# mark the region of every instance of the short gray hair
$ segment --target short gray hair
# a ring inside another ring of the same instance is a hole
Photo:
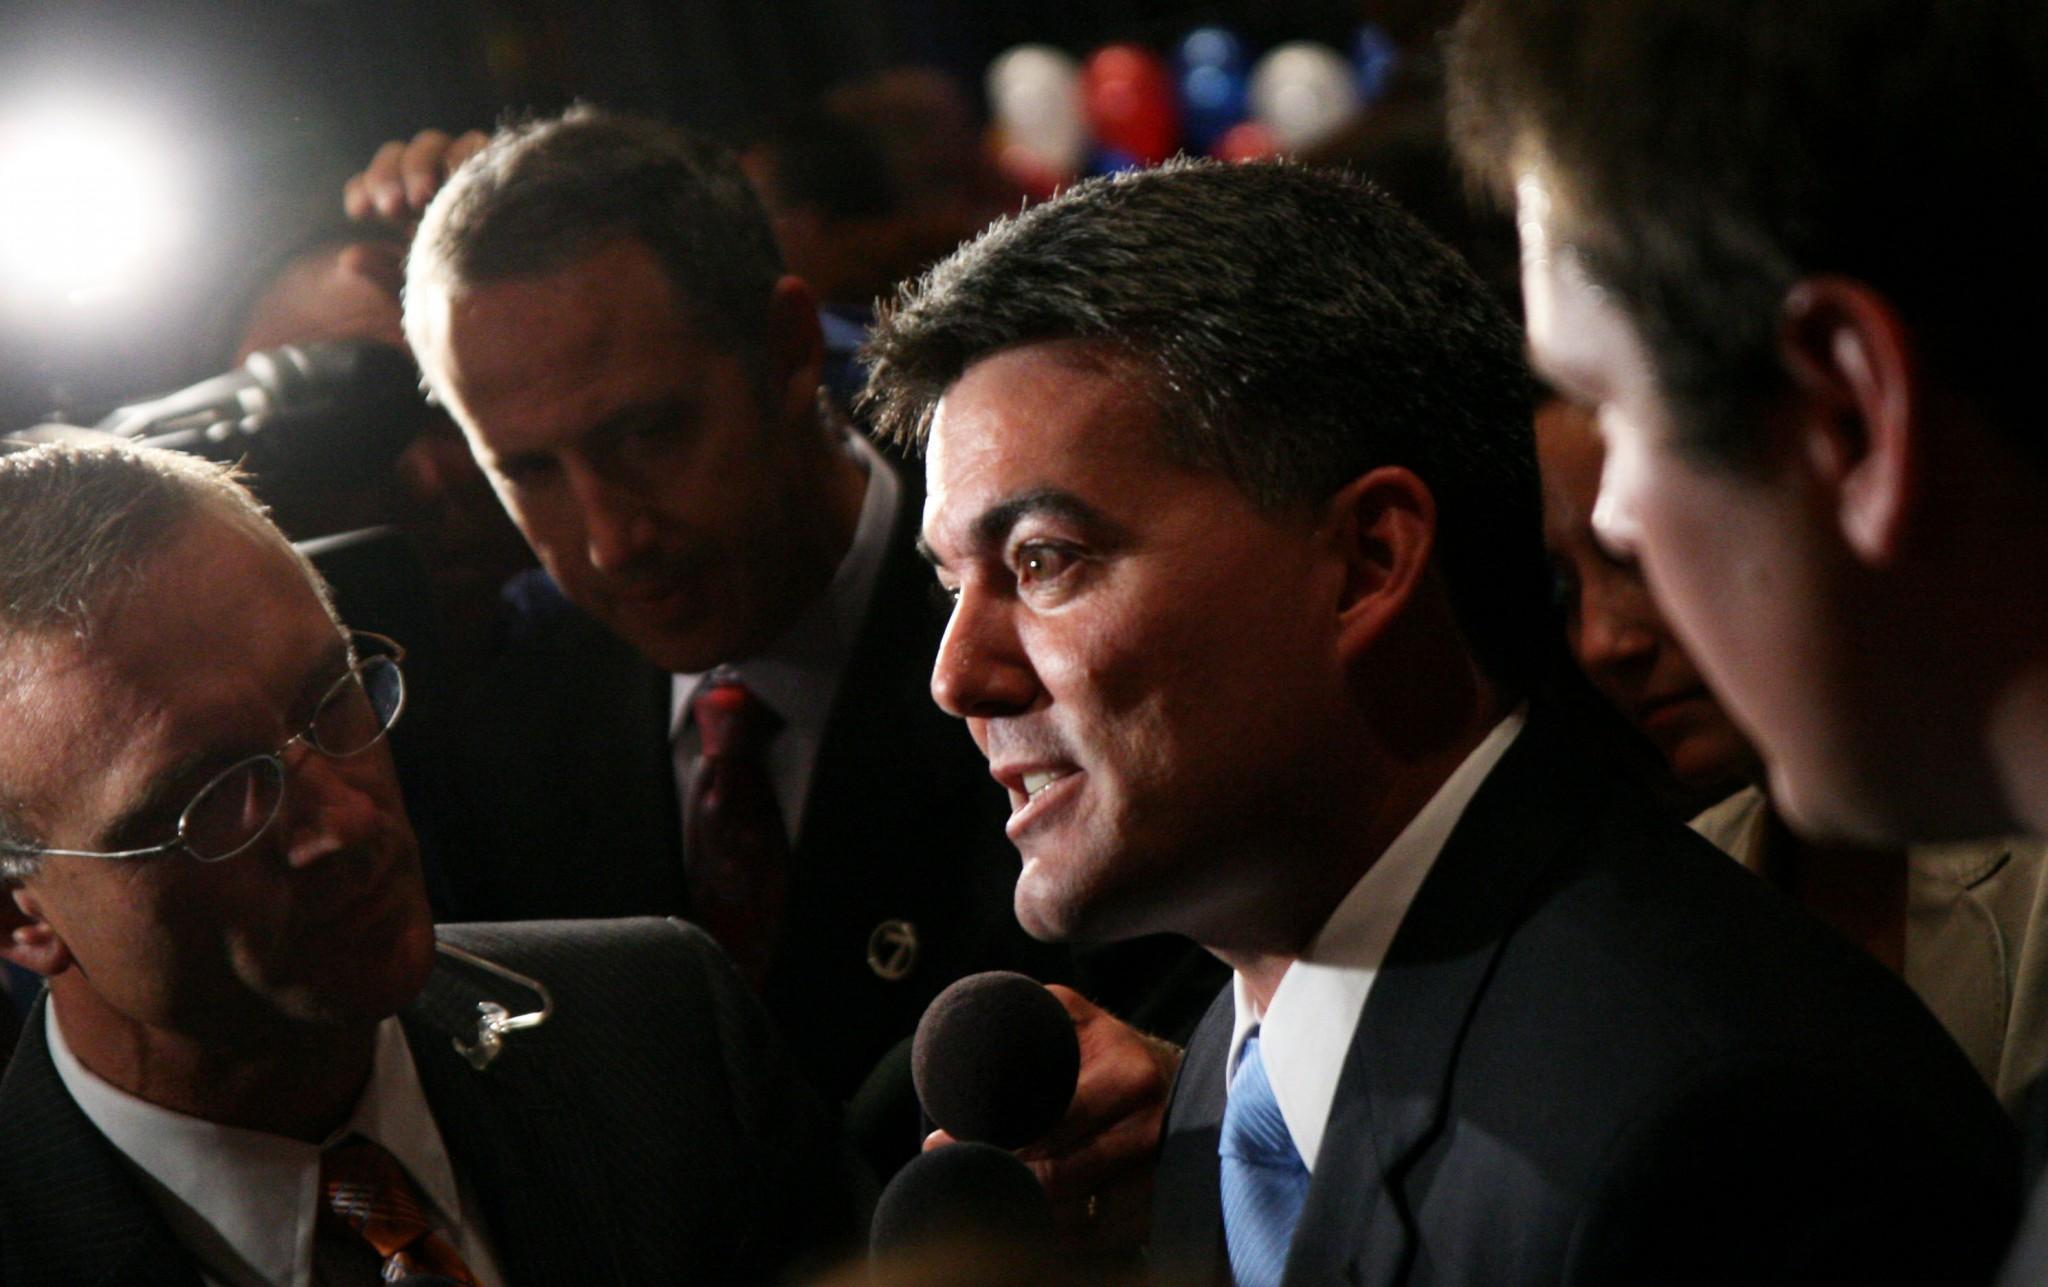
[[[331,616],[334,604],[322,578],[280,532],[234,468],[183,454],[113,441],[101,444],[49,443],[0,453],[0,683],[14,683],[15,649],[27,639],[62,634],[86,641],[146,572],[151,559],[199,515],[212,514],[291,554]],[[38,844],[20,818],[20,805],[8,784],[0,783],[0,844]],[[0,880],[21,880],[35,874],[38,857],[0,851]]]
[[[680,127],[579,105],[556,117],[503,126],[484,150],[460,167],[430,204],[415,236],[407,266],[407,300],[431,285],[447,289],[548,273],[568,267],[622,239],[644,243],[662,265],[678,307],[703,338],[756,364],[767,342],[771,296],[784,267],[767,216],[734,155],[721,144]],[[409,307],[408,332],[417,323]]]

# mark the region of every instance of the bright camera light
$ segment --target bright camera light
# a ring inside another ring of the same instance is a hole
[[[60,302],[79,306],[130,291],[164,260],[178,230],[173,181],[163,150],[145,132],[102,113],[65,105],[0,115],[0,293],[10,304]]]

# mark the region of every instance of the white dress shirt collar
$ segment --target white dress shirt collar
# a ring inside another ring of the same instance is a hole
[[[868,480],[854,536],[823,596],[809,605],[776,641],[757,655],[720,668],[736,671],[752,693],[778,715],[783,724],[767,751],[768,770],[791,843],[799,836],[805,803],[837,688],[857,640],[892,540],[901,484],[877,450],[858,433],[848,433],[845,448],[865,469]],[[686,798],[699,744],[689,708],[698,688],[711,672],[673,675],[670,730],[681,800]]]
[[[229,1286],[312,1287],[315,1227],[321,1204],[320,1165],[324,1145],[209,1122],[150,1103],[115,1087],[81,1065],[64,1040],[54,1004],[47,1006],[46,1035],[55,1070],[83,1112],[138,1173],[179,1241],[194,1253],[208,1281]],[[431,1219],[450,1236],[470,1268],[492,1287],[501,1281],[478,1220],[466,1219],[453,1167],[424,1095],[402,1026],[395,1016],[378,1026],[372,1073],[350,1120],[326,1144],[357,1134],[384,1146],[403,1165],[429,1204]]]
[[[1226,1065],[1226,1082],[1234,1074],[1245,1039],[1258,1027],[1261,1056],[1279,1108],[1305,1165],[1312,1171],[1356,1027],[1388,947],[1450,833],[1478,789],[1526,723],[1525,706],[1501,721],[1474,749],[1351,889],[1303,953],[1285,972],[1269,1006],[1261,1013],[1241,975],[1233,976],[1235,1023]]]

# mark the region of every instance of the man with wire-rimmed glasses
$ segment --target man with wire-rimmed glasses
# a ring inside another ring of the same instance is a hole
[[[343,630],[318,579],[229,472],[196,460],[144,449],[61,445],[0,455],[0,872],[5,958],[49,979],[0,1090],[0,1282],[100,1281],[332,1284],[424,1273],[437,1282],[763,1280],[855,1226],[840,1145],[770,1043],[752,998],[701,932],[661,920],[445,929],[438,944],[385,736],[406,706],[401,647],[385,637]]]
[[[287,772],[285,757],[299,743],[336,760],[360,755],[381,743],[404,709],[403,647],[377,633],[357,631],[347,635],[348,663],[314,706],[304,726],[275,751],[254,755],[229,765],[200,787],[177,816],[172,836],[160,844],[115,851],[72,850],[9,839],[0,841],[0,857],[18,862],[52,855],[135,861],[181,851],[201,862],[218,862],[243,852],[270,829],[283,805]],[[112,830],[117,835],[134,830],[152,816],[147,801],[134,819],[124,817]]]

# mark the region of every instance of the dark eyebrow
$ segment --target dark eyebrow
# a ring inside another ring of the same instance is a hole
[[[213,764],[215,756],[207,752],[196,752],[182,757],[169,768],[153,777],[140,796],[99,832],[98,845],[124,849],[140,847],[129,842],[128,833],[146,818],[164,806],[182,786],[190,786],[195,793],[201,783],[202,771],[225,769],[227,761]],[[171,837],[151,838],[147,843],[158,843]]]
[[[585,428],[573,438],[574,444],[591,443],[603,446],[644,428],[671,422],[689,429],[699,424],[703,415],[701,400],[685,391],[656,399],[624,406]],[[565,449],[560,445],[550,445],[527,451],[504,454],[492,453],[485,462],[490,468],[506,473],[551,463]]]
[[[581,436],[586,441],[603,441],[656,424],[672,421],[693,425],[701,418],[701,399],[686,392],[678,392],[648,401],[630,404],[620,408],[589,427]]]
[[[983,550],[1000,547],[1007,539],[1011,530],[1026,518],[1036,515],[1051,515],[1077,525],[1117,534],[1122,530],[1101,511],[1072,493],[1056,488],[1037,488],[1008,498],[990,507],[975,518],[970,529],[974,547]],[[916,542],[919,553],[936,568],[944,565],[921,534]]]

